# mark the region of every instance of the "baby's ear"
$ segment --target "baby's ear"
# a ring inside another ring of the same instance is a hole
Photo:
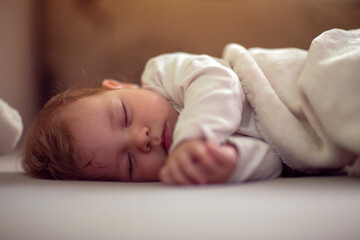
[[[116,80],[110,79],[106,79],[102,81],[102,86],[103,88],[111,90],[125,88],[139,88],[139,86],[135,84],[120,82]]]

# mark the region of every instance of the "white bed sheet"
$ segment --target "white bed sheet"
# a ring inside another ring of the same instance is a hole
[[[13,153],[0,159],[0,239],[8,240],[17,239],[78,239],[239,239],[360,239],[360,179],[341,177],[288,178],[237,185],[219,185],[200,187],[168,187],[158,183],[124,183],[108,182],[60,181],[33,179],[23,174],[14,160],[19,158],[18,153]]]

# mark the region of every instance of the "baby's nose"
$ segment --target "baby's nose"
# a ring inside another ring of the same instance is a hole
[[[149,129],[148,127],[142,127],[134,136],[133,141],[135,148],[145,153],[148,153],[151,149],[151,140],[149,134],[150,134]]]

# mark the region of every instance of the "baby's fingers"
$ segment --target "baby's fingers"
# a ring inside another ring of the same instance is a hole
[[[168,173],[170,181],[169,185],[170,184],[174,184],[181,185],[191,184],[191,180],[187,177],[177,163],[173,163],[168,166]]]
[[[209,152],[219,164],[232,164],[236,163],[237,157],[237,151],[233,146],[227,145],[218,145],[211,143],[207,143],[207,147]]]
[[[186,177],[194,184],[206,184],[207,180],[206,174],[205,173],[199,164],[193,161],[193,159],[186,159],[180,163],[179,166]]]
[[[166,184],[173,185],[179,185],[198,184],[202,184],[206,183],[206,179],[202,171],[195,166],[189,159],[183,159],[179,160],[174,160],[167,164],[160,172],[159,176],[160,180]]]
[[[166,169],[165,167],[161,169],[159,173],[159,180],[164,183],[169,185],[173,184],[174,180],[172,178],[172,176],[171,176],[169,171],[167,167]]]

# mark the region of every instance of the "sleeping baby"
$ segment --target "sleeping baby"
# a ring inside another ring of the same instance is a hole
[[[323,120],[326,114],[308,89],[308,80],[313,72],[307,68],[307,61],[311,61],[312,48],[309,52],[298,49],[246,49],[236,43],[225,47],[223,59],[208,56],[183,53],[174,53],[157,56],[148,61],[141,78],[142,87],[109,79],[102,81],[102,88],[70,89],[51,98],[39,113],[28,132],[25,145],[24,168],[29,175],[42,178],[81,180],[126,181],[140,182],[159,181],[173,185],[205,184],[231,182],[242,182],[271,179],[281,176],[283,166],[305,174],[316,174],[326,171],[333,171],[358,175],[359,137],[359,97],[352,98],[356,112],[349,123],[357,133],[342,134],[342,128],[338,128],[341,138],[332,136],[332,132],[327,130],[327,123]],[[359,31],[332,30],[338,35],[354,36],[358,39]],[[353,58],[336,64],[337,68],[353,64]],[[340,120],[348,119],[348,112],[339,109]],[[351,74],[348,88],[358,86],[358,81],[354,85]],[[326,40],[331,36],[320,35]],[[320,83],[319,72],[315,72],[317,77]]]

